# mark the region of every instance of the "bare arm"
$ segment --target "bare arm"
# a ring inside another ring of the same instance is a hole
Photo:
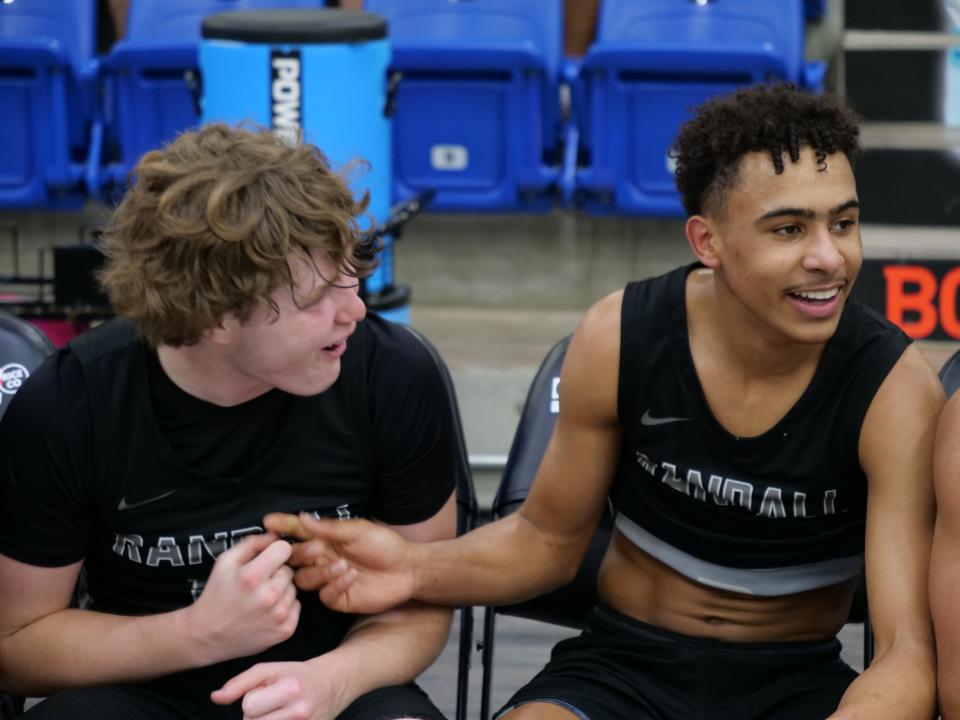
[[[67,608],[82,563],[58,568],[47,568],[28,565],[0,555],[0,689],[26,695],[48,694],[67,688],[146,679],[260,651],[291,636],[300,614],[291,572],[284,564],[291,552],[288,544],[271,535],[251,536],[218,558],[201,598],[188,607],[168,613],[131,617]]]
[[[934,468],[935,485],[938,505],[930,573],[930,600],[936,632],[938,659],[938,691],[941,713],[944,720],[960,719],[960,614],[957,609],[956,599],[960,594],[960,393],[956,393],[944,409],[937,431]]]
[[[398,608],[358,619],[337,649],[303,663],[261,663],[233,678],[211,696],[216,703],[229,704],[243,697],[244,717],[257,718],[285,709],[318,720],[337,717],[355,698],[375,689],[410,682],[433,663],[444,647],[449,632],[451,609],[411,602]],[[453,494],[442,509],[428,521],[406,526],[391,526],[394,531],[409,541],[424,542],[452,538],[456,530],[456,500]]]
[[[307,533],[329,544],[325,551],[309,543],[295,560],[307,566],[298,571],[297,582],[301,587],[321,588],[321,599],[333,609],[374,613],[411,598],[438,604],[500,604],[527,599],[559,585],[573,576],[596,528],[606,500],[618,458],[620,439],[616,405],[619,368],[619,333],[621,293],[602,300],[587,313],[570,344],[561,375],[559,418],[530,494],[518,512],[451,541],[416,544],[398,542],[396,537],[362,521],[339,523],[300,518]],[[275,516],[265,521],[269,528],[284,533],[283,519]],[[311,554],[321,557],[321,563],[312,566]]]
[[[876,654],[871,665],[847,690],[834,718],[932,718],[935,713],[935,657],[927,593],[927,579],[935,509],[932,482],[933,438],[944,395],[938,381],[915,347],[910,347],[891,371],[870,406],[861,431],[860,458],[869,482],[866,548],[866,570],[870,617],[876,640]]]

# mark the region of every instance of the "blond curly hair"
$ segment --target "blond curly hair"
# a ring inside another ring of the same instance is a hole
[[[324,154],[307,143],[287,144],[264,128],[244,129],[214,123],[197,131],[184,133],[167,146],[144,155],[132,173],[133,180],[104,233],[102,249],[108,261],[99,278],[117,313],[131,319],[150,345],[184,346],[194,344],[229,313],[244,323],[261,302],[275,307],[270,294],[283,284],[294,287],[289,261],[298,252],[308,259],[312,250],[327,254],[337,272],[361,279],[376,265],[370,248],[361,244],[357,218],[367,210],[368,196],[356,201],[342,176],[332,172]]]

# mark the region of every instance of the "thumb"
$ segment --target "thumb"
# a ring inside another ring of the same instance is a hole
[[[268,665],[256,665],[230,679],[219,689],[211,692],[211,699],[215,704],[228,705],[240,699],[250,691],[266,683],[271,678],[271,672]]]

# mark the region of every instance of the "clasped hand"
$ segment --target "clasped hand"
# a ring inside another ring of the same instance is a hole
[[[264,517],[264,527],[277,534],[303,541],[294,545],[289,564],[296,568],[295,583],[303,590],[318,591],[321,602],[338,612],[369,614],[383,612],[413,598],[415,585],[410,543],[390,529],[365,520],[349,520],[317,519],[305,514],[298,516],[274,513]]]

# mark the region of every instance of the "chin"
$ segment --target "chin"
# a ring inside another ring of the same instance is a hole
[[[839,319],[832,320],[815,326],[809,326],[793,330],[789,335],[796,343],[807,345],[821,345],[829,342],[836,333],[839,323]]]

